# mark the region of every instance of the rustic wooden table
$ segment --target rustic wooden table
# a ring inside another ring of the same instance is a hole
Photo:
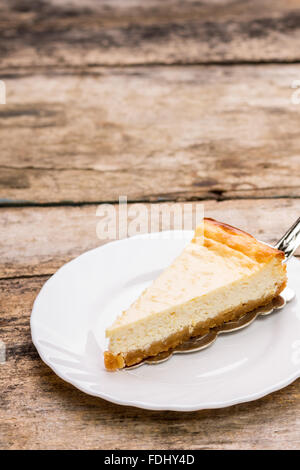
[[[129,203],[204,201],[206,214],[241,227],[268,242],[274,242],[300,214],[300,98],[291,87],[294,80],[300,80],[300,8],[297,0],[211,1],[200,2],[175,0],[140,2],[136,0],[3,1],[0,6],[0,78],[6,85],[7,103],[0,106],[0,189],[1,207],[0,274],[1,296],[0,338],[7,347],[6,362],[0,365],[0,448],[13,449],[93,448],[170,449],[284,449],[300,449],[300,381],[257,401],[222,409],[187,413],[146,411],[117,405],[86,395],[59,379],[40,359],[31,341],[29,319],[33,302],[40,288],[57,268],[77,255],[101,243],[96,235],[96,208],[103,202],[117,203],[119,195],[127,195]]]

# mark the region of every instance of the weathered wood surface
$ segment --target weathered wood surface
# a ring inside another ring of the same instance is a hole
[[[6,300],[1,309],[0,333],[7,346],[7,362],[0,365],[0,448],[19,449],[151,449],[261,449],[299,449],[300,420],[300,380],[284,389],[257,401],[224,409],[189,413],[163,412],[154,412],[119,406],[84,394],[59,379],[39,358],[31,342],[29,326],[29,316],[33,300],[46,278],[25,279],[0,281],[0,290],[5,293]]]
[[[104,239],[99,239],[96,232],[98,224],[105,222],[104,216],[97,216],[97,205],[87,205],[79,207],[44,207],[0,208],[1,239],[0,244],[0,278],[19,276],[50,275],[64,263],[84,252],[109,241]],[[205,201],[204,206],[205,215],[237,226],[251,233],[266,242],[275,243],[300,215],[300,199],[265,199],[257,200],[225,201],[221,202],[211,201]],[[159,222],[159,215],[155,213],[150,221],[151,209],[150,204],[145,204],[149,215],[148,227],[152,221],[159,229],[168,229]],[[192,203],[185,206],[185,213],[191,215],[196,209],[196,203]],[[161,214],[163,208],[173,206],[165,203],[159,205]],[[134,219],[130,214],[130,210],[133,206],[128,204],[129,220]],[[179,225],[170,228],[183,229],[179,219]],[[142,231],[147,231],[146,226],[142,226]]]
[[[84,394],[59,379],[40,359],[32,344],[29,326],[29,317],[33,301],[47,277],[6,280],[0,280],[1,302],[0,336],[7,346],[7,362],[0,365],[0,448],[5,449],[157,449],[299,449],[300,380],[295,382],[286,388],[254,402],[224,409],[189,413],[161,412],[154,412],[119,406]]]
[[[298,0],[276,0],[232,1],[228,0],[196,2],[189,0],[150,0],[143,2],[136,0],[69,0],[68,3],[55,0],[37,0],[33,1],[15,0],[2,0],[0,8],[0,50],[2,66],[71,65],[83,66],[108,64],[116,65],[165,63],[169,64],[180,63],[283,61],[300,61],[300,9]]]
[[[0,207],[0,279],[0,338],[7,346],[7,362],[0,365],[0,449],[110,449],[206,449],[300,449],[300,397],[299,380],[284,389],[254,402],[223,409],[189,413],[153,412],[118,406],[84,394],[59,379],[40,359],[31,342],[29,320],[33,301],[46,279],[61,265],[83,252],[104,243],[96,235],[98,202],[116,202],[121,194],[133,201],[182,201],[205,200],[205,214],[240,227],[273,244],[300,214],[300,106],[292,102],[292,82],[300,78],[300,6],[297,0],[212,1],[150,0],[146,2],[135,0],[33,0],[2,0],[0,7],[0,80],[4,80],[7,88],[7,104],[0,107]]]
[[[38,292],[48,277],[59,265],[80,253],[101,243],[96,236],[96,206],[81,207],[5,208],[0,209],[0,222],[3,229],[0,248],[0,276],[29,276],[35,274],[39,276],[0,280],[0,339],[5,343],[7,350],[7,362],[0,365],[0,448],[11,449],[129,449],[206,449],[299,449],[300,420],[300,397],[299,380],[282,390],[254,402],[219,410],[203,411],[184,414],[173,412],[154,412],[119,406],[84,394],[59,379],[40,359],[31,342],[29,320],[32,304]],[[287,199],[268,200],[216,201],[205,201],[205,214],[239,226],[266,241],[274,242],[299,214],[299,200]]]
[[[0,197],[2,204],[50,203],[118,201],[119,195],[125,195],[132,201],[172,200],[262,197],[300,197],[300,135],[299,131],[300,105],[293,104],[291,84],[300,74],[300,65],[269,65],[265,66],[207,67],[168,67],[96,69],[83,75],[69,74],[66,70],[7,78],[7,105],[0,107]]]

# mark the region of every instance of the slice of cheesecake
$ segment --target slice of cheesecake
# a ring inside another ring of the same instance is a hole
[[[146,357],[153,356],[174,347],[192,337],[205,334],[209,329],[220,325],[224,322],[237,319],[247,312],[268,303],[283,290],[287,283],[286,266],[283,262],[285,254],[258,241],[250,235],[238,229],[211,219],[205,219],[197,228],[193,239],[173,262],[141,295],[131,306],[118,317],[111,327],[106,330],[106,335],[109,339],[109,350],[104,353],[105,367],[109,370],[114,370],[139,363]]]

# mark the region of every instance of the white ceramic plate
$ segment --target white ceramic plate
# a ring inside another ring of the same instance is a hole
[[[43,361],[51,367],[58,376],[88,394],[100,397],[116,403],[149,409],[186,411],[223,407],[256,399],[287,385],[300,376],[300,310],[299,306],[300,290],[300,263],[294,258],[288,262],[289,286],[296,292],[296,298],[282,310],[264,318],[258,318],[254,323],[243,330],[220,336],[214,344],[206,350],[190,354],[173,356],[169,361],[158,365],[145,365],[133,370],[123,370],[112,373],[105,370],[103,362],[103,354],[106,344],[104,330],[122,310],[126,308],[181,251],[193,233],[175,231],[142,235],[110,243],[85,253],[64,266],[45,283],[34,304],[31,319],[32,339]]]

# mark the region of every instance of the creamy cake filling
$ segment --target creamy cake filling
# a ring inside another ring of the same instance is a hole
[[[107,332],[110,339],[110,351],[114,353],[126,353],[131,350],[149,348],[154,341],[163,340],[188,326],[190,331],[198,324],[212,318],[218,314],[229,312],[240,306],[257,301],[263,302],[264,298],[269,298],[275,295],[279,288],[285,280],[284,276],[276,276],[277,280],[274,283],[274,272],[280,265],[277,260],[271,260],[268,265],[261,267],[259,274],[256,270],[243,279],[241,283],[239,279],[233,280],[230,285],[226,284],[226,288],[221,286],[196,298],[191,298],[186,302],[170,306],[160,311],[152,312],[151,317],[142,315],[135,320],[134,326],[130,323],[124,323],[115,327],[110,336],[110,331]]]

